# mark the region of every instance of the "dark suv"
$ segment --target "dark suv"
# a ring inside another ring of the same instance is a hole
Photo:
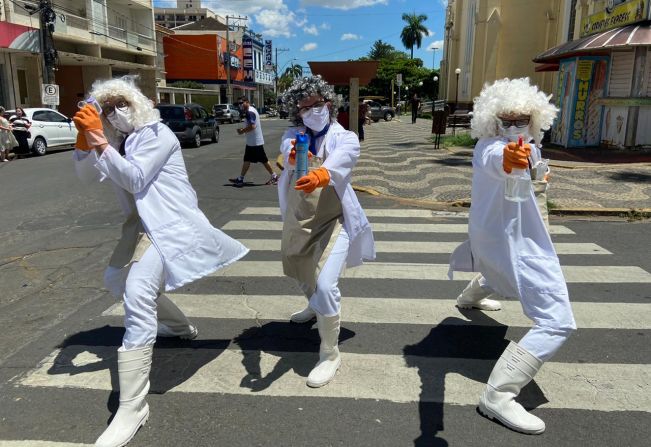
[[[392,107],[380,104],[379,102],[373,101],[366,101],[367,106],[368,105],[370,113],[370,119],[377,123],[380,119],[384,119],[386,121],[391,121],[395,116],[395,109]]]
[[[203,107],[197,104],[190,103],[185,105],[163,104],[155,106],[160,112],[162,122],[168,126],[175,134],[181,143],[190,143],[195,147],[200,147],[202,140],[209,139],[214,143],[218,142],[219,138],[219,126],[216,122],[213,116],[209,115]]]

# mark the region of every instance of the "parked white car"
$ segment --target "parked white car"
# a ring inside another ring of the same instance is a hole
[[[35,155],[44,155],[49,148],[74,145],[77,137],[77,130],[72,120],[59,112],[55,110],[47,108],[23,108],[24,112],[32,124],[29,130],[31,135],[27,142]],[[15,114],[15,110],[9,110],[4,113],[7,118]]]

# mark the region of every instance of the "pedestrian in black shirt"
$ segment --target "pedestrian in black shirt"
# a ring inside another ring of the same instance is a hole
[[[30,135],[29,130],[31,126],[31,121],[27,117],[23,109],[21,108],[16,108],[15,114],[11,116],[9,120],[12,127],[13,134],[18,142],[19,148],[18,152],[24,155],[29,154],[29,148],[28,139]]]
[[[413,125],[416,121],[418,112],[420,108],[421,104],[421,102],[416,93],[414,93],[412,98],[410,101],[411,105],[412,119],[412,123]]]

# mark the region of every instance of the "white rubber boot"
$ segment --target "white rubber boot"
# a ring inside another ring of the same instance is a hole
[[[149,390],[149,376],[151,365],[153,346],[124,351],[120,348],[118,352],[118,372],[120,392],[119,407],[110,425],[98,439],[94,445],[98,447],[121,447],[126,445],[134,436],[140,427],[144,425],[149,415],[149,408],[145,398]]]
[[[539,418],[528,412],[518,403],[514,400],[518,395],[523,387],[530,382],[544,363],[515,343],[511,342],[499,359],[490,375],[487,386],[480,398],[478,408],[483,415],[491,419],[496,419],[508,427],[516,431],[528,434],[542,434],[545,430],[545,423]]]
[[[338,348],[338,341],[340,329],[340,315],[336,315],[331,317],[326,317],[318,313],[316,314],[318,331],[321,339],[319,357],[319,361],[309,375],[307,381],[307,385],[314,388],[323,386],[330,382],[334,377],[341,363],[341,360]]]
[[[308,305],[306,308],[298,312],[293,313],[290,317],[290,321],[294,323],[306,323],[316,318],[316,312]]]
[[[157,305],[158,326],[157,335],[163,337],[178,337],[182,339],[190,340],[195,339],[198,335],[198,331],[196,327],[192,325],[183,312],[164,294],[160,294],[156,301]]]
[[[477,274],[470,282],[463,291],[457,298],[457,307],[464,309],[478,309],[488,311],[496,311],[501,309],[501,303],[498,301],[490,298],[500,296],[482,288],[480,282],[483,277],[481,274]]]

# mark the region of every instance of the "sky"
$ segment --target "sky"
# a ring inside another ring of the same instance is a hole
[[[403,13],[425,14],[428,18],[425,25],[429,31],[428,35],[423,36],[421,49],[414,48],[414,57],[421,58],[427,68],[439,67],[442,54],[446,0],[203,0],[202,5],[221,15],[229,14],[247,16],[247,27],[273,41],[274,53],[276,48],[290,50],[285,52],[278,52],[278,65],[281,72],[292,62],[307,67],[307,61],[343,61],[358,58],[367,55],[373,43],[379,39],[392,45],[397,49],[407,52],[400,40],[400,33],[405,24],[401,17]],[[154,0],[155,7],[176,7],[176,0]],[[433,51],[433,46],[439,50]]]

